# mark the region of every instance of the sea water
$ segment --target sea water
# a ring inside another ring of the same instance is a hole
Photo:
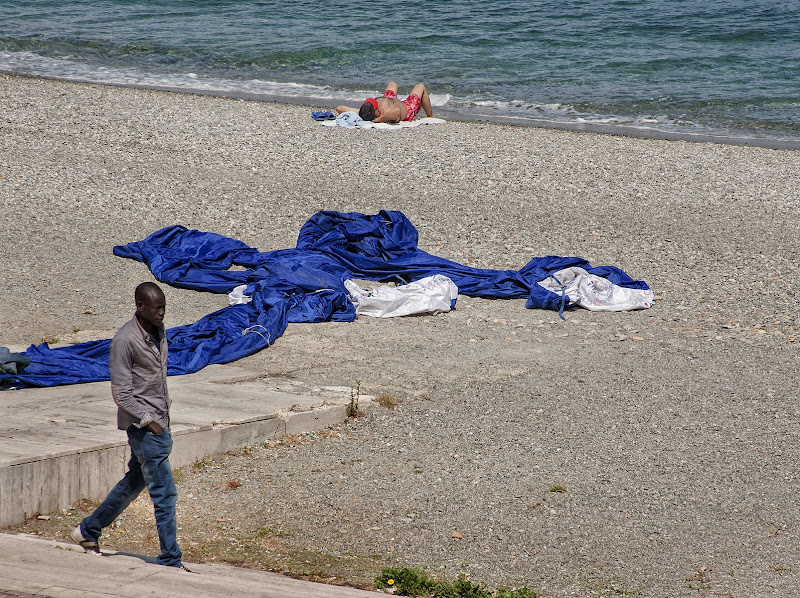
[[[427,85],[436,111],[452,116],[574,127],[593,125],[640,131],[653,136],[692,135],[728,137],[746,142],[761,139],[800,145],[800,0],[497,0],[407,1],[395,3],[372,0],[327,2],[246,0],[0,0],[0,72],[295,102],[324,107],[360,101],[379,92],[390,79],[399,83],[401,93],[420,81]]]

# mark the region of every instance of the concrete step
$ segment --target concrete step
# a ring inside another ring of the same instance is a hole
[[[125,473],[129,456],[126,433],[116,429],[116,406],[111,398],[109,382],[0,392],[0,528],[12,525],[38,513],[50,513],[64,509],[82,499],[100,501]],[[234,365],[213,365],[191,375],[170,377],[169,388],[173,403],[171,412],[174,446],[170,462],[175,469],[207,457],[235,450],[247,445],[281,436],[320,429],[346,420],[350,390],[342,387],[317,388],[312,395],[305,388],[287,383],[281,385],[252,371]],[[372,398],[361,395],[360,406],[368,406]]]

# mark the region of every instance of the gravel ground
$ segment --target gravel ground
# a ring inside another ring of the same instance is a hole
[[[518,269],[536,255],[579,255],[597,265],[614,264],[652,285],[658,301],[649,311],[612,314],[571,311],[562,322],[555,313],[524,309],[524,301],[491,301],[461,297],[456,312],[438,316],[291,326],[273,347],[239,362],[301,390],[318,385],[354,386],[403,401],[394,409],[379,408],[335,430],[202,463],[181,477],[180,529],[186,553],[201,559],[203,542],[259,537],[267,564],[289,543],[365,569],[389,565],[417,565],[449,580],[461,573],[491,586],[524,584],[546,597],[605,595],[761,597],[793,595],[800,583],[798,491],[798,344],[800,337],[796,266],[800,261],[800,164],[796,151],[629,138],[488,124],[452,122],[397,132],[353,131],[319,126],[309,118],[308,108],[0,76],[0,239],[5,247],[0,295],[0,345],[107,337],[131,316],[133,286],[151,276],[141,264],[114,257],[110,249],[175,223],[232,236],[262,250],[292,247],[301,224],[318,209],[372,212],[401,209],[419,229],[421,249],[477,267]],[[167,288],[168,326],[188,323],[226,304],[225,297]],[[140,505],[125,520],[144,535],[146,508]]]

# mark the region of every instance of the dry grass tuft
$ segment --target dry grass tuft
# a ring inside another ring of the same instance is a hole
[[[242,482],[237,479],[228,479],[223,485],[223,491],[228,492],[238,489],[242,486]]]
[[[402,399],[392,395],[386,394],[381,394],[375,399],[377,403],[383,407],[388,409],[393,410],[401,404],[402,404]]]

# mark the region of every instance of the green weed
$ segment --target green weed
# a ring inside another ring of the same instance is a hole
[[[516,589],[500,588],[493,592],[460,576],[452,583],[437,581],[429,577],[424,570],[416,568],[406,568],[388,567],[383,569],[375,581],[377,589],[392,588],[395,595],[435,598],[536,598],[535,592],[525,587]]]
[[[360,386],[360,380],[355,380],[355,388],[351,388],[350,398],[350,402],[347,408],[347,418],[353,418],[360,417],[364,415],[363,411],[359,409]]]

